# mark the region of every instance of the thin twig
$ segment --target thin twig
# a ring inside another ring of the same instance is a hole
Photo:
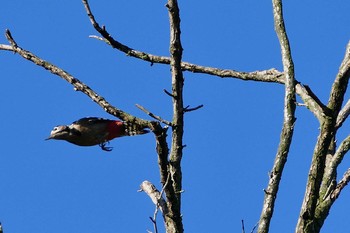
[[[162,196],[165,190],[165,189],[167,186],[169,182],[170,178],[170,173],[168,173],[168,176],[165,184],[164,184],[160,193],[160,196]]]
[[[245,232],[244,220],[242,219],[241,221],[242,233],[246,233]]]
[[[157,224],[155,216],[153,217],[155,218],[149,217],[151,221],[153,224],[155,233],[159,233],[158,232]],[[156,212],[159,210],[158,209],[158,208],[156,208]],[[157,214],[155,212],[155,215]]]
[[[165,89],[162,90],[169,96],[173,98],[175,98],[175,96]]]
[[[159,116],[156,115],[146,109],[142,106],[138,104],[136,104],[136,107],[143,111],[144,112],[151,117],[167,125],[172,127],[173,125],[172,123],[166,120],[165,120]]]
[[[94,35],[89,35],[89,38],[93,38],[98,40],[103,41],[109,45],[110,45],[109,41],[108,41],[102,37]]]
[[[245,233],[245,229],[244,220],[242,219],[241,221],[242,233]],[[254,231],[257,227],[259,223],[258,221],[252,229],[250,233],[253,233]]]
[[[257,227],[259,223],[258,221],[252,229],[250,233],[253,233]]]
[[[189,112],[197,110],[203,107],[205,105],[202,104],[193,108],[189,108],[191,107],[189,105],[184,108],[183,111],[185,112]]]

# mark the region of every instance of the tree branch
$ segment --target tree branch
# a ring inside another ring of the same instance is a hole
[[[282,59],[285,76],[285,87],[284,110],[284,119],[283,126],[280,138],[280,142],[270,177],[268,186],[265,195],[263,207],[259,223],[258,232],[261,233],[267,233],[269,230],[270,222],[273,214],[275,202],[277,195],[282,174],[287,158],[292,139],[294,129],[296,101],[295,94],[296,90],[295,89],[294,66],[290,49],[289,41],[287,35],[283,19],[282,4],[281,0],[272,0],[275,29],[280,43],[281,49]]]
[[[336,182],[337,174],[337,169],[339,165],[350,148],[350,134],[340,145],[338,149],[334,152],[329,155],[325,168],[324,176],[322,180],[322,184],[315,212],[315,217],[317,224],[320,229],[323,224],[329,213],[330,209],[335,201],[338,197],[341,190],[345,187],[348,182],[349,181],[345,182],[343,177],[343,181],[339,182],[338,187]]]
[[[332,110],[333,110],[333,117],[337,117],[342,105],[345,93],[346,92],[349,79],[350,75],[350,42],[349,42],[346,48],[346,52],[343,60],[339,69],[338,73],[332,86],[332,88],[330,96],[328,103],[328,108]]]
[[[340,128],[341,126],[345,121],[349,115],[350,113],[350,100],[348,100],[344,107],[341,109],[338,115],[336,125],[336,129]]]
[[[345,155],[350,149],[350,135],[348,135],[341,143],[338,148],[334,154],[331,158],[329,164],[326,168],[324,176],[323,182],[327,187],[331,182],[332,180],[336,178],[337,170],[338,167],[342,161]]]
[[[337,185],[334,191],[331,195],[332,200],[333,199],[337,199],[339,196],[344,187],[349,183],[350,179],[350,167],[345,173],[343,176],[343,177]]]
[[[205,106],[202,104],[195,107],[191,108],[190,107],[189,105],[184,108],[183,111],[184,112],[189,112],[197,110]]]
[[[151,117],[169,126],[173,126],[174,125],[170,122],[166,120],[165,120],[159,116],[156,115],[146,109],[142,106],[138,104],[136,104],[136,107],[143,111],[144,112]]]
[[[346,50],[345,56],[339,70],[332,87],[329,100],[327,105],[328,111],[320,126],[320,133],[315,147],[311,165],[305,194],[296,230],[297,233],[308,232],[319,232],[322,226],[332,204],[328,199],[325,199],[325,195],[334,178],[334,170],[325,175],[326,161],[326,157],[331,144],[335,139],[337,128],[337,122],[347,87],[350,74],[350,43],[349,43]],[[344,118],[340,118],[339,125],[340,126]],[[322,202],[323,198],[326,201]]]
[[[13,51],[14,53],[13,47],[9,45],[0,44],[0,50],[11,51]]]
[[[285,74],[275,69],[249,72],[242,72],[230,69],[221,69],[213,67],[203,66],[187,62],[181,62],[181,70],[188,71],[195,73],[201,73],[224,78],[235,78],[247,81],[270,82],[284,84],[285,82]],[[99,32],[102,37],[94,36],[89,36],[100,40],[105,41],[107,44],[129,56],[144,60],[145,61],[151,62],[151,64],[157,63],[162,64],[170,64],[172,58],[168,57],[155,55],[141,51],[136,50],[129,47],[114,39],[106,29],[105,27],[101,28],[95,19],[87,0],[83,0],[85,7],[91,23],[97,32]],[[306,105],[314,114],[321,121],[323,114],[323,109],[308,93],[298,82],[295,82],[296,86],[296,93],[302,98]]]
[[[295,87],[296,87],[296,92],[302,99],[306,105],[306,106],[316,117],[319,121],[320,122],[322,121],[328,112],[328,116],[330,110],[324,105],[314,93],[308,85],[302,85],[298,83],[297,83]]]
[[[162,196],[162,193],[158,191],[156,187],[150,182],[146,180],[147,181],[143,181],[140,186],[140,191],[144,191],[151,199],[154,204],[156,205],[156,209],[160,209],[164,219],[165,217],[165,215],[168,214],[168,209],[166,203],[166,202]]]
[[[241,72],[233,70],[226,69],[222,69],[210,67],[197,65],[186,62],[181,62],[180,65],[181,69],[196,73],[203,73],[218,76],[224,78],[228,78],[235,77],[244,80],[250,80],[266,82],[271,82],[284,83],[284,79],[282,73],[274,69],[260,71],[248,72]],[[164,56],[159,56],[144,52],[133,49],[125,45],[114,39],[105,27],[100,27],[99,23],[96,20],[91,10],[89,5],[88,0],[82,0],[86,10],[88,16],[92,25],[95,29],[104,39],[94,36],[92,37],[94,38],[105,41],[107,44],[129,56],[144,60],[152,63],[169,64],[171,63],[171,58]]]
[[[325,117],[321,124],[320,129],[320,133],[317,140],[314,151],[310,169],[305,193],[304,198],[299,217],[296,229],[296,233],[313,232],[319,232],[322,225],[319,220],[316,216],[318,215],[316,211],[317,204],[320,199],[320,188],[322,181],[324,173],[326,157],[329,147],[331,143],[334,138],[333,129],[334,131],[334,121],[332,117]]]
[[[39,66],[40,66],[54,74],[62,78],[68,82],[73,86],[75,91],[80,91],[85,94],[104,109],[108,113],[124,121],[130,122],[133,126],[137,127],[137,124],[141,128],[151,127],[151,122],[140,118],[135,117],[113,106],[109,103],[101,96],[94,91],[88,86],[82,82],[78,79],[73,77],[72,75],[60,68],[54,65],[47,61],[40,58],[34,54],[30,52],[19,47],[12,36],[9,30],[6,30],[6,37],[10,44],[11,44],[12,50],[20,55],[24,58],[34,63]]]
[[[170,168],[172,191],[174,193],[168,193],[167,197],[169,210],[171,208],[171,217],[166,221],[167,228],[167,232],[172,233],[183,233],[183,227],[181,213],[181,201],[182,181],[181,160],[182,160],[184,116],[183,97],[183,86],[184,80],[181,66],[182,54],[183,49],[181,44],[180,33],[181,35],[179,9],[177,0],[168,0],[166,6],[168,10],[170,26],[170,62],[172,81],[172,86],[173,116],[172,123],[175,127],[172,127],[172,136],[170,158]]]

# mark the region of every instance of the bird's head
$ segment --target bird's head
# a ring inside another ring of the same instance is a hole
[[[58,126],[54,127],[50,134],[50,135],[46,140],[52,139],[65,140],[69,136],[70,132],[70,128],[68,126],[64,125],[60,126]]]

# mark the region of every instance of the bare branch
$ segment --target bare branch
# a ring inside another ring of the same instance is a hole
[[[344,187],[349,183],[350,179],[350,167],[345,173],[343,176],[343,177],[337,185],[337,186],[332,194],[331,193],[331,198],[333,199],[337,199],[339,196]]]
[[[245,232],[244,220],[242,219],[241,221],[242,233],[246,233]],[[253,233],[257,226],[258,226],[259,222],[257,222],[250,232],[251,233]]]
[[[155,232],[157,233],[158,231],[156,218],[158,211],[159,207],[160,208],[163,215],[163,219],[165,220],[165,214],[169,213],[168,212],[168,209],[165,201],[162,196],[166,187],[167,187],[170,178],[170,174],[169,172],[166,182],[162,188],[161,192],[158,191],[153,184],[152,185],[149,181],[145,181],[140,185],[141,189],[138,191],[145,191],[148,196],[150,196],[151,199],[155,205],[156,206],[153,218],[151,216],[150,219],[154,226]]]
[[[141,190],[142,191],[143,191],[150,197],[152,201],[156,206],[157,209],[158,207],[161,211],[163,215],[163,218],[168,212],[168,210],[166,202],[162,196],[162,195],[152,183],[148,181],[143,181],[140,186]]]
[[[296,93],[301,97],[304,102],[306,106],[316,117],[319,121],[320,122],[323,120],[327,112],[329,112],[329,109],[321,102],[308,85],[303,85],[298,83],[295,85],[296,91]]]
[[[155,219],[156,218],[149,217],[154,227],[155,233],[158,233],[157,223]],[[158,208],[156,208],[156,212],[159,210],[158,209]],[[152,233],[152,232],[147,230],[147,232]],[[155,212],[155,216],[156,214]]]
[[[315,148],[309,173],[307,185],[305,194],[296,230],[297,233],[312,231],[318,232],[321,228],[328,213],[333,201],[325,198],[328,189],[334,178],[335,180],[336,169],[343,156],[342,151],[338,149],[338,153],[334,158],[331,164],[326,167],[326,158],[332,142],[334,142],[336,133],[336,128],[338,117],[342,104],[350,75],[350,43],[349,43],[346,50],[344,58],[334,82],[332,88],[327,106],[328,110],[320,126],[320,131]],[[344,148],[345,144],[340,147]],[[341,125],[341,121],[339,121],[339,125]]]
[[[99,36],[94,35],[90,35],[89,38],[93,38],[98,40],[103,41],[110,45],[108,41],[105,39]]]
[[[350,149],[350,135],[348,135],[341,143],[336,151],[332,157],[330,163],[325,172],[325,179],[322,181],[327,184],[331,182],[335,177],[336,179],[336,172],[339,165],[343,159],[345,155]]]
[[[259,223],[258,221],[252,229],[250,233],[253,233],[257,227]]]
[[[224,78],[230,78],[235,77],[244,80],[250,80],[266,82],[271,82],[284,83],[284,79],[282,73],[274,69],[260,71],[248,72],[241,72],[233,70],[225,69],[221,69],[210,67],[197,65],[186,62],[181,62],[181,69],[196,73],[203,73],[218,76]],[[89,5],[88,0],[82,0],[91,23],[95,30],[101,34],[102,38],[95,36],[89,36],[99,40],[104,41],[110,45],[114,48],[124,53],[129,56],[144,60],[152,63],[169,64],[171,63],[171,58],[164,56],[159,56],[144,52],[133,49],[121,43],[113,38],[109,32],[105,28],[101,28],[99,24],[96,20],[93,14]]]
[[[350,113],[350,100],[348,100],[344,107],[341,109],[338,115],[336,125],[336,129],[340,128],[341,126],[345,121],[349,115]]]
[[[156,122],[154,129],[157,129],[153,132],[156,134],[156,149],[158,156],[158,164],[160,172],[161,182],[164,188],[167,181],[168,183],[169,172],[168,168],[169,164],[168,158],[169,152],[168,146],[166,138],[167,138],[167,134],[168,126],[167,126],[163,128],[161,127],[159,122]],[[166,191],[165,189],[166,196],[168,192],[172,192],[167,189]],[[165,186],[168,187],[173,187],[171,186]]]
[[[105,111],[114,116],[128,122],[139,125],[141,127],[150,127],[152,122],[138,118],[137,118],[113,106],[109,103],[101,96],[94,91],[88,86],[82,82],[78,79],[73,77],[72,75],[60,68],[54,65],[47,61],[40,58],[34,54],[30,52],[19,47],[13,38],[9,30],[6,31],[6,36],[12,47],[12,51],[16,52],[24,58],[34,63],[39,66],[40,66],[54,74],[62,78],[68,82],[73,86],[75,91],[80,91],[85,94],[104,109]]]
[[[244,220],[242,219],[241,221],[242,233],[245,233]]]
[[[170,62],[172,81],[172,86],[173,116],[172,123],[176,126],[172,128],[172,136],[169,168],[172,182],[172,191],[167,193],[167,200],[170,204],[170,208],[173,215],[171,219],[167,219],[167,232],[172,233],[172,232],[180,233],[184,232],[183,227],[181,213],[181,201],[182,179],[181,163],[183,152],[183,135],[184,131],[183,129],[184,125],[183,98],[183,88],[184,80],[181,65],[182,55],[183,47],[182,49],[180,34],[181,34],[179,9],[177,0],[168,0],[167,4],[170,26]]]
[[[189,105],[184,108],[183,111],[185,112],[189,112],[197,110],[203,107],[205,105],[202,104],[193,108],[189,108],[191,107]]]
[[[176,97],[172,95],[174,94],[172,94],[168,91],[165,89],[162,90],[169,96],[173,98],[174,98]]]
[[[213,67],[204,66],[191,63],[187,62],[181,62],[181,69],[185,71],[189,71],[195,73],[201,73],[219,77],[224,78],[235,78],[247,81],[271,82],[283,84],[285,83],[285,78],[284,74],[279,71],[275,69],[264,70],[260,71],[246,72],[242,72],[230,69],[221,69]],[[95,19],[92,13],[87,0],[83,0],[87,13],[94,28],[100,33],[102,37],[94,36],[90,36],[90,37],[106,42],[107,44],[129,56],[144,60],[150,62],[152,64],[156,63],[165,64],[170,64],[171,60],[169,57],[163,56],[159,56],[144,52],[133,49],[125,45],[120,42],[115,40],[105,28],[101,28]],[[303,100],[307,106],[314,114],[320,121],[323,115],[322,106],[319,106],[318,104],[308,93],[301,85],[296,82],[296,92]]]
[[[287,158],[294,130],[295,114],[296,103],[295,92],[296,94],[295,85],[296,83],[294,75],[294,66],[290,49],[289,42],[284,24],[281,0],[273,0],[273,9],[275,29],[281,46],[282,59],[285,77],[285,87],[284,110],[284,119],[283,126],[280,138],[280,142],[270,177],[268,186],[265,195],[263,207],[259,223],[258,232],[261,233],[267,233],[269,230],[270,222],[273,214],[275,202],[277,195],[282,174]]]
[[[346,48],[346,50],[344,58],[340,66],[339,71],[332,86],[332,88],[328,104],[328,108],[329,108],[334,111],[333,116],[337,117],[342,105],[344,96],[347,89],[348,82],[350,77],[350,42],[349,42]]]
[[[12,46],[8,45],[0,44],[0,50],[2,50],[13,51],[13,50]]]
[[[332,162],[334,169],[336,169],[343,159],[346,153],[348,153],[348,152],[350,148],[350,135],[348,135],[340,144],[333,157]]]
[[[169,126],[173,126],[174,125],[170,122],[166,120],[165,120],[159,116],[156,115],[146,109],[142,106],[138,104],[136,104],[136,107],[143,111],[144,112],[151,117]]]

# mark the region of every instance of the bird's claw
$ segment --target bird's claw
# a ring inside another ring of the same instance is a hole
[[[102,143],[98,146],[100,146],[102,150],[107,151],[109,152],[113,150],[113,147],[106,147],[106,143],[104,143],[106,142]]]

